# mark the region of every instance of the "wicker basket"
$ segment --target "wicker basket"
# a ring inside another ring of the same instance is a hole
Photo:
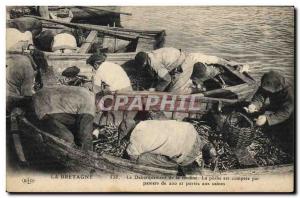
[[[239,112],[234,112],[230,114],[229,114],[226,119],[222,131],[224,139],[232,149],[237,149],[244,148],[248,146],[252,143],[254,136],[255,130],[253,122],[246,116],[243,114]]]

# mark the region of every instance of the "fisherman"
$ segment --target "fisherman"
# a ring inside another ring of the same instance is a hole
[[[192,82],[192,93],[206,91],[206,88],[204,84],[207,80],[212,80],[217,83],[217,85],[223,88],[226,87],[226,84],[220,75],[225,71],[220,67],[213,65],[208,65],[204,63],[200,62],[198,62],[194,64],[193,71],[191,76],[190,79]]]
[[[220,87],[226,87],[226,83],[224,81],[221,76],[224,72],[224,69],[220,66],[225,65],[232,67],[241,73],[245,72],[249,70],[249,65],[240,65],[233,61],[229,61],[225,59],[214,56],[207,55],[200,53],[189,53],[186,57],[184,61],[181,66],[183,72],[181,73],[179,77],[175,79],[169,91],[179,93],[184,93],[188,94],[189,93],[202,92],[206,90],[206,87],[202,86],[204,82],[210,79],[218,83]]]
[[[156,85],[154,86],[156,91],[166,91],[172,82],[172,78],[175,78],[175,76],[182,72],[181,66],[185,59],[186,54],[175,48],[169,47],[165,47],[150,52],[148,53],[144,52],[140,52],[136,54],[135,59],[135,65],[146,70],[154,79],[158,79]]]
[[[70,143],[75,145],[84,150],[92,150],[92,136],[93,124],[95,113],[95,95],[83,87],[67,86],[61,86],[43,87],[41,90],[37,91],[33,98],[33,103],[37,116],[41,121],[43,129],[49,133]]]
[[[153,79],[157,78],[157,84],[155,88],[156,91],[168,91],[182,94],[195,92],[204,91],[203,87],[203,83],[205,80],[212,79],[219,83],[221,87],[224,87],[225,82],[218,76],[224,71],[219,67],[214,65],[230,65],[234,64],[241,73],[245,71],[245,68],[233,62],[220,58],[214,56],[210,56],[199,53],[185,53],[180,50],[173,48],[161,48],[148,53],[144,52],[140,52],[136,55],[135,60],[135,64],[145,69],[152,75]],[[191,76],[193,79],[192,81]],[[213,78],[218,77],[215,79]]]
[[[132,132],[130,138],[130,142],[126,150],[128,155],[131,160],[135,160],[139,164],[170,168],[182,167],[190,165],[195,161],[201,168],[203,163],[203,156],[210,156],[212,161],[215,160],[217,154],[212,144],[201,138],[191,123],[172,120],[147,120],[139,123]]]
[[[7,28],[6,31],[7,36],[6,45],[6,50],[9,51],[16,51],[21,52],[29,46],[33,44],[33,42],[32,35],[30,31],[27,31],[23,33],[18,30],[19,29],[11,28]]]
[[[130,80],[127,74],[121,66],[111,62],[106,61],[107,56],[103,53],[99,52],[93,54],[87,59],[86,63],[92,66],[95,71],[95,75],[93,77],[94,88],[94,92],[96,93],[102,90],[115,91],[132,91],[132,88]]]
[[[7,28],[14,28],[19,30],[19,31],[23,33],[27,31],[31,32],[33,37],[33,38],[39,34],[42,30],[42,23],[40,20],[28,17],[19,17],[21,18],[12,19],[7,22]]]
[[[73,34],[69,31],[65,30],[57,32],[52,30],[43,30],[36,38],[35,36],[35,41],[34,41],[36,45],[40,50],[57,53],[72,53],[76,51],[77,47],[77,43],[76,39]]]
[[[35,80],[37,67],[33,61],[29,56],[21,54],[7,54],[6,79],[6,96],[7,112],[11,112],[14,107],[26,107],[26,103],[27,99],[33,95],[34,91]]]
[[[93,93],[101,93],[122,92],[133,91],[130,80],[127,74],[121,66],[111,62],[106,61],[106,55],[100,52],[96,52],[87,59],[86,63],[92,66],[95,71],[95,75],[93,77]],[[99,122],[102,120],[106,120],[106,122],[115,124],[119,125],[120,130],[120,134],[119,141],[128,134],[130,130],[134,127],[135,123],[134,118],[137,112],[133,111],[128,112],[103,112],[102,116]]]
[[[283,149],[290,153],[293,153],[293,149],[294,117],[294,97],[293,88],[291,84],[287,82],[285,78],[282,75],[275,71],[271,71],[264,74],[261,79],[261,84],[259,88],[255,94],[249,106],[245,109],[250,113],[256,113],[260,114],[256,120],[256,125],[259,126],[264,127],[266,132],[267,131],[278,137],[278,138],[282,143]]]

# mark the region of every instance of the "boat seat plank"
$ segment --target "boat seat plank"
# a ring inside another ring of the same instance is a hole
[[[78,50],[77,52],[80,53],[87,53],[90,49],[94,40],[96,39],[97,35],[98,32],[96,30],[92,30],[89,34],[85,41],[82,45]]]

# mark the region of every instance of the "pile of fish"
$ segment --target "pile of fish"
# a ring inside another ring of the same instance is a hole
[[[290,155],[286,153],[280,148],[279,144],[279,140],[271,136],[269,136],[262,132],[262,130],[258,129],[255,134],[254,140],[250,146],[248,147],[250,152],[255,154],[255,158],[258,165],[259,166],[269,166],[283,164],[291,163],[293,160],[293,156]]]
[[[275,165],[291,163],[293,159],[292,157],[283,151],[280,147],[277,139],[270,137],[263,133],[261,129],[257,128],[255,132],[253,142],[246,148],[255,162],[257,166],[271,166]],[[192,121],[192,123],[200,135],[208,140],[213,143],[217,151],[218,155],[217,159],[216,164],[207,164],[206,167],[213,169],[224,170],[244,168],[244,166],[240,164],[236,156],[234,151],[227,143],[224,139],[221,133],[212,129],[211,127],[200,121]]]
[[[118,138],[118,129],[117,125],[105,125],[107,126],[102,126],[99,128],[100,134],[98,139],[96,140],[94,140],[94,151],[101,154],[105,153],[108,154],[118,157],[122,157],[123,154],[129,143],[129,140],[128,140],[124,138],[119,145]]]

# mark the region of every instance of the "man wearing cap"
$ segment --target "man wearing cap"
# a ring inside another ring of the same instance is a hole
[[[204,63],[198,62],[194,64],[193,71],[190,79],[191,79],[193,86],[192,84],[193,91],[191,92],[197,92],[206,91],[206,87],[204,86],[204,82],[208,80],[212,80],[217,83],[220,87],[225,87],[226,85],[224,81],[220,75],[224,72],[224,70],[216,65],[208,65]]]
[[[139,123],[132,132],[130,138],[130,142],[126,150],[127,153],[130,159],[135,161],[140,164],[156,166],[168,168],[175,168],[179,166],[187,166],[196,161],[200,167],[202,164],[202,155],[206,155],[208,151],[210,157],[215,158],[217,154],[215,150],[210,143],[199,135],[191,123],[172,120],[147,120]]]
[[[294,122],[293,124],[294,104],[294,96],[293,87],[286,80],[282,75],[275,71],[271,71],[264,74],[261,79],[261,84],[258,90],[255,94],[250,104],[246,109],[249,113],[253,113],[257,112],[262,114],[257,117],[256,123],[257,126],[262,126],[276,136],[278,136],[283,143],[287,147],[289,152],[292,152],[293,140]]]
[[[136,55],[135,60],[136,65],[142,68],[147,70],[152,76],[152,77],[157,79],[157,83],[155,87],[155,91],[167,91],[184,94],[194,92],[196,87],[201,90],[200,88],[203,81],[214,77],[220,74],[222,70],[219,68],[210,65],[215,64],[232,64],[233,62],[228,61],[224,59],[214,56],[210,56],[199,53],[185,53],[175,48],[167,47],[156,50],[149,53],[140,52]],[[194,70],[193,78],[197,77],[198,84],[190,79]],[[197,74],[198,71],[202,73]],[[221,83],[223,84],[222,80],[220,79]],[[243,72],[242,68],[240,71]],[[194,66],[196,66],[195,71]]]
[[[149,52],[150,53],[143,52],[139,52],[135,57],[135,65],[141,69],[145,70],[156,80],[154,87],[156,91],[166,91],[170,85],[173,79],[177,75],[182,72],[180,65],[184,62],[186,54],[175,48],[169,47],[165,47]]]
[[[106,55],[102,53],[98,52],[93,54],[87,59],[86,63],[92,66],[95,71],[95,75],[93,77],[93,92],[96,93],[103,92],[107,93],[112,92],[118,92],[123,91],[125,92],[133,90],[131,84],[130,80],[127,74],[121,66],[111,62],[106,61]],[[101,114],[109,119],[99,119],[102,120],[106,120],[109,124],[109,122],[113,122],[113,124],[119,125],[122,133],[120,139],[126,135],[132,128],[135,124],[134,118],[137,112],[133,111],[127,112],[119,112],[112,112]]]
[[[95,75],[93,77],[94,88],[94,92],[97,93],[102,90],[106,89],[110,91],[132,91],[132,88],[130,80],[127,74],[121,66],[111,62],[106,61],[106,55],[103,53],[97,52],[92,55],[87,59],[86,63],[92,66],[95,71]]]
[[[203,82],[209,79],[211,79],[217,82],[222,86],[224,86],[224,81],[218,77],[223,71],[222,67],[217,67],[217,65],[224,65],[237,66],[237,70],[242,73],[247,70],[247,66],[242,66],[232,61],[225,60],[225,59],[214,56],[207,55],[200,53],[188,53],[184,61],[181,66],[182,70],[180,77],[175,80],[169,91],[174,92],[185,93],[189,93],[205,91],[205,87],[203,87]]]

